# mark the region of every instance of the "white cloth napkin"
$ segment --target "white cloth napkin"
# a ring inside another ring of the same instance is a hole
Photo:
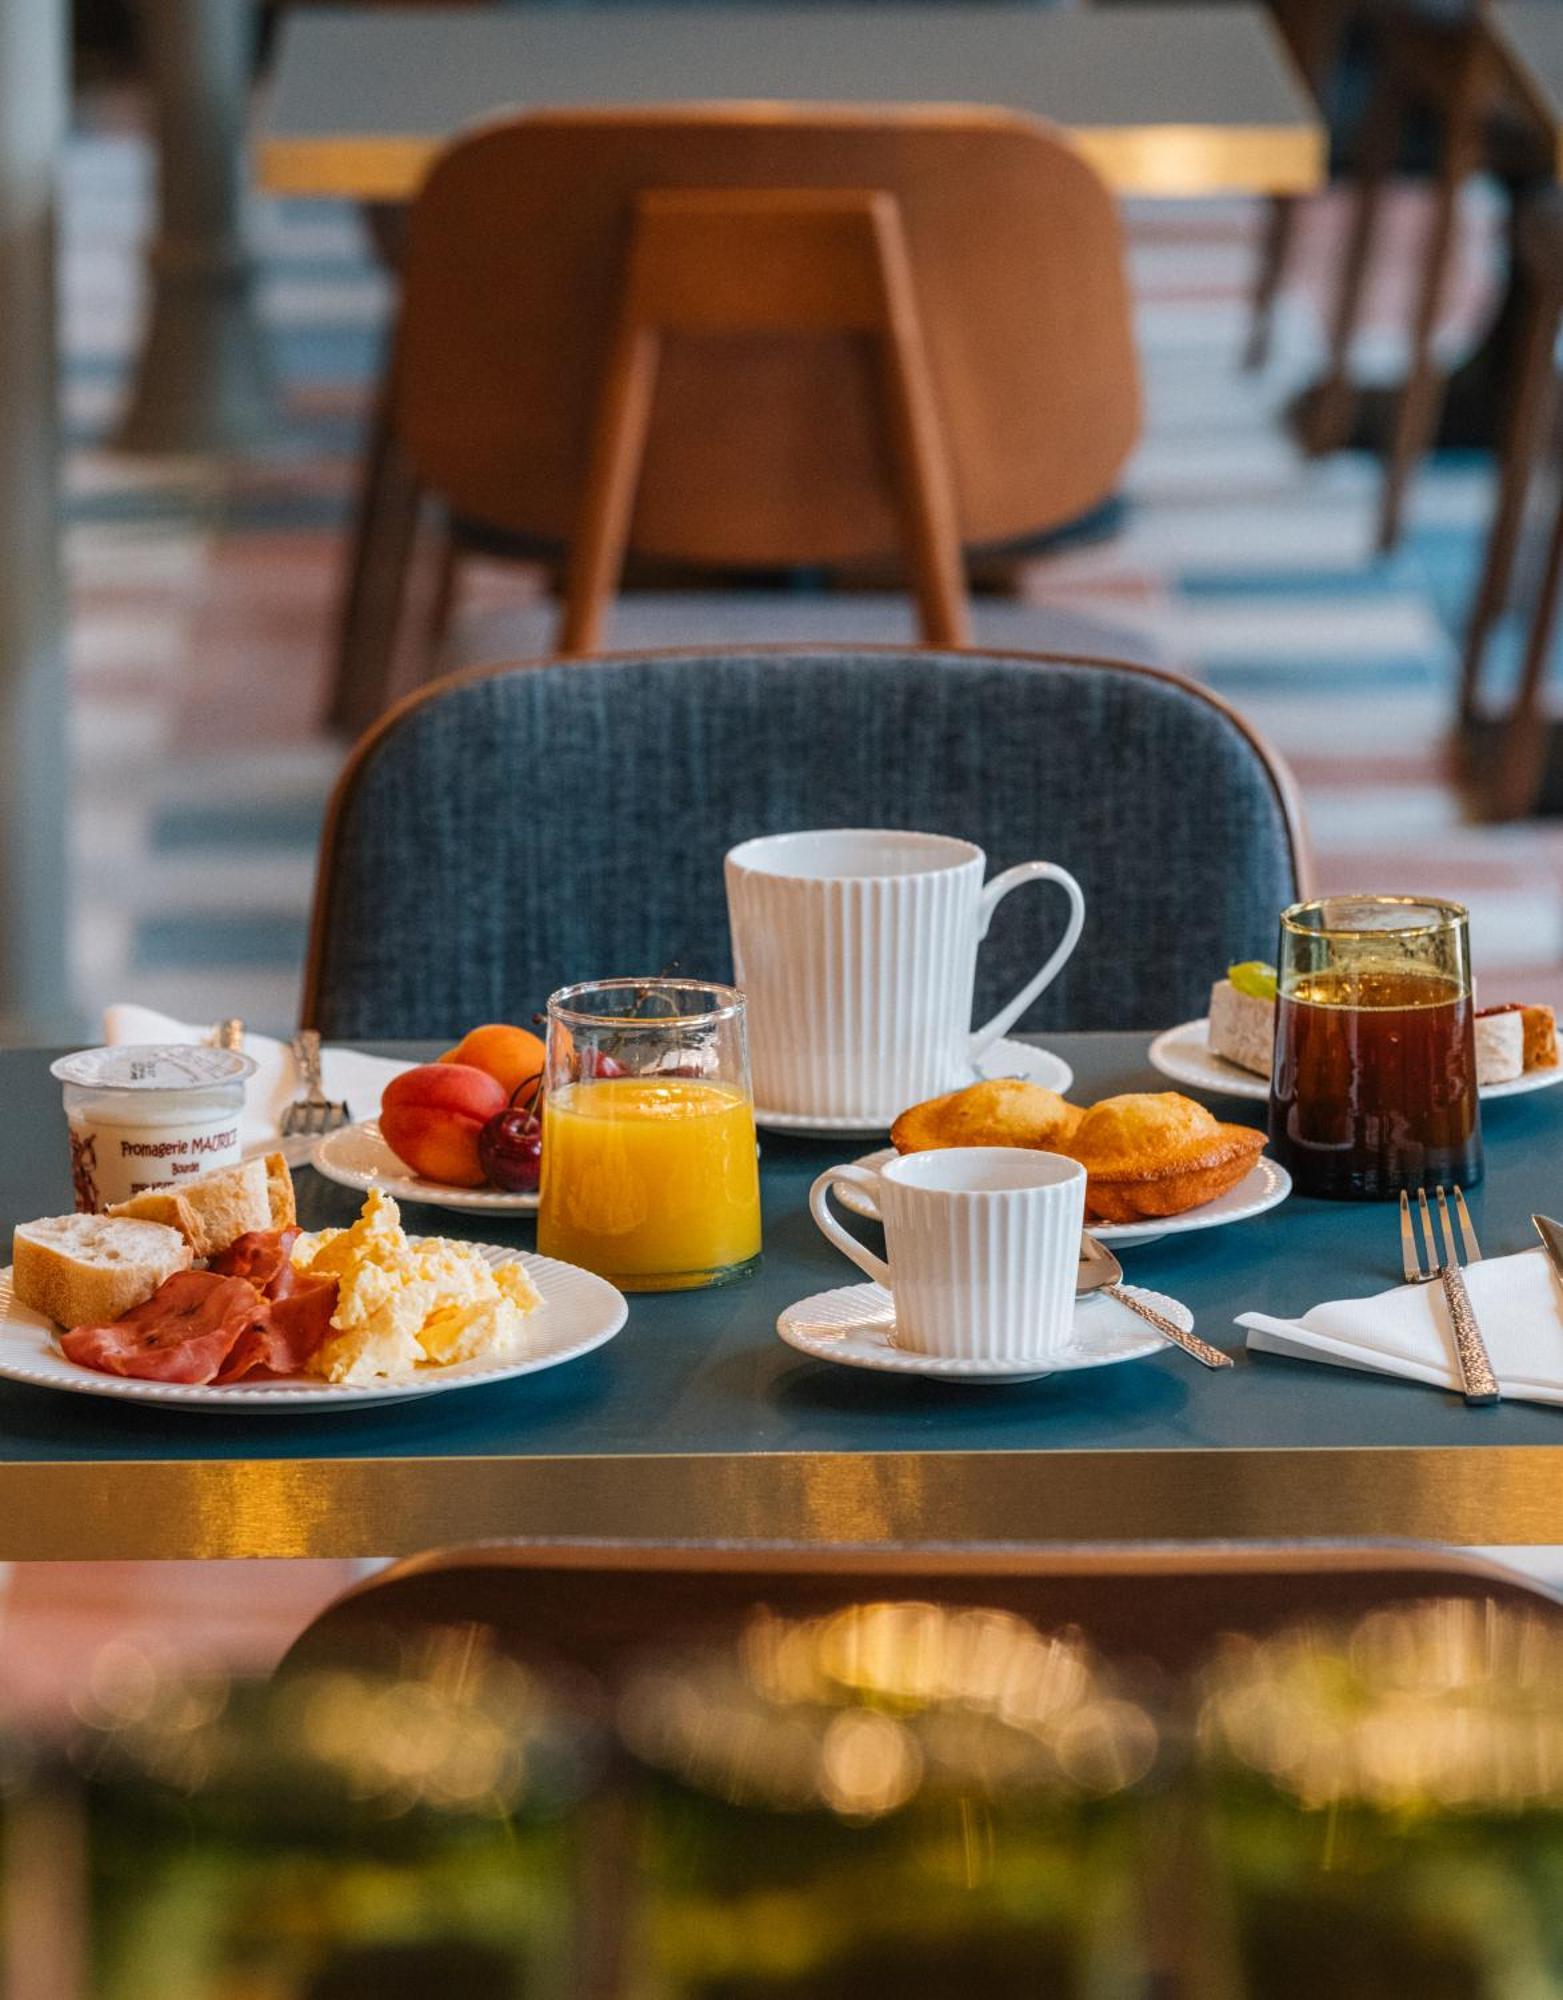
[[[1251,1312],[1239,1316],[1249,1348],[1383,1373],[1455,1390],[1460,1387],[1450,1319],[1441,1283],[1405,1285],[1372,1297],[1322,1303],[1296,1321]],[[1544,1251],[1537,1249],[1475,1263],[1463,1270],[1468,1292],[1505,1398],[1563,1404],[1563,1290]]]
[[[269,1037],[246,1032],[243,1050],[257,1062],[257,1069],[246,1085],[246,1110],[241,1125],[241,1142],[245,1155],[278,1149],[282,1114],[303,1086],[290,1046]],[[393,1077],[415,1065],[329,1045],[322,1050],[323,1086],[329,1098],[346,1101],[355,1121],[376,1117],[384,1088]],[[213,1027],[188,1024],[138,1005],[126,1003],[109,1006],[105,1012],[105,1039],[110,1045],[152,1043],[204,1043],[212,1040]],[[292,1164],[309,1157],[314,1141],[291,1141],[286,1149]]]

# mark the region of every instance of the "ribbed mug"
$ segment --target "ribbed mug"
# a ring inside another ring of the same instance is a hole
[[[986,856],[971,842],[940,835],[881,829],[838,829],[760,837],[733,848],[726,857],[725,872],[736,979],[748,1000],[755,1102],[763,1113],[889,1124],[907,1105],[974,1080],[976,1058],[1014,1023],[1060,971],[1077,944],[1084,920],[1084,894],[1067,869],[1035,860],[1005,870],[984,886]],[[1017,995],[975,1032],[971,1021],[977,952],[998,904],[1011,891],[1032,880],[1056,881],[1069,897],[1070,915],[1061,942]]]
[[[994,1363],[1046,1364],[1071,1340],[1084,1210],[1086,1171],[1078,1162],[1025,1148],[949,1148],[901,1156],[877,1172],[845,1164],[829,1168],[814,1181],[810,1209],[821,1231],[867,1275],[893,1294],[896,1346],[919,1353]],[[826,1198],[832,1185],[845,1180],[871,1193],[884,1223],[888,1262],[874,1255],[831,1214]]]

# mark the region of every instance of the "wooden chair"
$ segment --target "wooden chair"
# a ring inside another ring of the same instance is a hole
[[[1327,367],[1309,409],[1304,440],[1318,454],[1346,443],[1357,411],[1357,397],[1349,376],[1350,352],[1359,321],[1384,189],[1405,144],[1414,115],[1428,116],[1434,125],[1437,156],[1434,193],[1412,315],[1410,360],[1383,446],[1384,470],[1377,538],[1382,553],[1398,545],[1411,476],[1433,440],[1443,409],[1446,380],[1432,344],[1452,265],[1460,197],[1467,179],[1483,165],[1528,156],[1537,141],[1526,120],[1515,118],[1483,17],[1485,0],[1373,0],[1361,10],[1375,49],[1375,84],[1358,134],[1356,194],[1331,324]]]
[[[419,1631],[474,1622],[490,1629],[501,1649],[543,1652],[609,1680],[638,1649],[732,1628],[756,1602],[796,1617],[864,1599],[919,1599],[1007,1608],[1049,1630],[1077,1624],[1107,1656],[1151,1659],[1170,1673],[1186,1671],[1227,1631],[1259,1635],[1308,1616],[1352,1618],[1380,1605],[1433,1596],[1475,1598],[1563,1613],[1557,1596],[1479,1557],[1410,1544],[1124,1545],[1033,1547],[742,1547],[713,1543],[629,1546],[569,1541],[520,1541],[431,1553],[399,1562],[346,1593],[307,1626],[281,1663],[282,1674],[345,1659],[374,1657]]]
[[[964,638],[962,548],[1018,542],[1078,516],[1108,495],[1139,431],[1140,401],[1119,225],[1109,190],[1066,143],[1037,121],[988,109],[840,109],[735,105],[685,110],[547,112],[495,123],[458,140],[436,164],[409,217],[403,293],[382,427],[346,604],[332,715],[341,727],[364,725],[387,701],[417,509],[428,498],[442,514],[440,576],[428,622],[425,666],[436,657],[466,554],[479,547],[541,556],[566,566],[565,650],[592,644],[623,558],[731,572],[871,563],[900,546],[914,579],[925,637]]]
[[[1554,428],[1556,393],[1555,351],[1563,321],[1563,195],[1552,193],[1529,204],[1520,224],[1519,245],[1523,316],[1499,466],[1498,487],[1483,568],[1467,630],[1463,656],[1458,721],[1481,815],[1494,821],[1524,817],[1537,809],[1546,774],[1552,735],[1544,704],[1563,577],[1563,496],[1556,505],[1534,602],[1528,607],[1528,626],[1518,685],[1505,710],[1489,715],[1481,695],[1490,636],[1508,601],[1535,472]]]
[[[1286,770],[1228,705],[1183,678],[1128,664],[965,649],[717,647],[480,669],[450,676],[410,696],[363,739],[340,775],[322,837],[302,1020],[335,1041],[444,1036],[480,1020],[524,1020],[584,965],[639,969],[678,964],[689,977],[729,977],[732,960],[721,857],[743,838],[800,827],[899,825],[957,834],[980,844],[995,870],[1035,854],[1062,860],[1112,922],[1091,927],[1024,1027],[1129,1028],[1191,1015],[1208,997],[1210,970],[1266,949],[1279,910],[1307,892],[1308,854]],[[987,1009],[1021,986],[1035,963],[1034,930],[1020,922],[997,924],[978,968],[978,1006]]]

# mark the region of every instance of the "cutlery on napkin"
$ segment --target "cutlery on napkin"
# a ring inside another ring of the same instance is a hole
[[[290,1046],[270,1037],[246,1031],[242,1047],[257,1063],[256,1073],[247,1081],[245,1113],[241,1123],[241,1144],[245,1155],[282,1149],[294,1166],[310,1158],[315,1142],[309,1138],[280,1142],[281,1118],[286,1107],[298,1093],[303,1081]],[[358,1118],[372,1118],[377,1112],[383,1090],[392,1078],[415,1065],[330,1045],[322,1050],[323,1083],[329,1097],[346,1100]],[[205,1043],[213,1040],[213,1027],[188,1024],[139,1005],[124,1003],[109,1006],[105,1012],[105,1040],[112,1045],[132,1043]]]
[[[1397,1376],[1459,1392],[1461,1385],[1447,1305],[1438,1286],[1401,1285],[1372,1297],[1324,1302],[1295,1321],[1254,1312],[1238,1315],[1250,1349]],[[1481,1322],[1503,1397],[1563,1404],[1563,1293],[1544,1252],[1538,1249],[1472,1263],[1463,1273],[1474,1309]]]

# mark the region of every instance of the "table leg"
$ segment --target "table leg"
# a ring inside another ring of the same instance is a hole
[[[113,440],[118,449],[137,452],[216,453],[250,448],[274,432],[278,419],[261,331],[254,314],[252,261],[244,241],[245,135],[255,24],[252,0],[141,0],[140,13],[154,99],[159,183],[157,236],[149,252],[150,314],[126,411]]]
[[[63,0],[0,0],[0,348],[0,734],[0,1041],[58,1039],[68,1023],[67,694],[58,520],[55,265],[58,155],[64,126],[65,32]]]

